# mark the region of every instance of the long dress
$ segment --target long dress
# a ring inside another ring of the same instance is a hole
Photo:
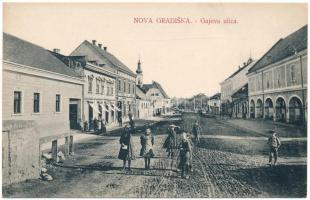
[[[121,146],[120,149],[118,156],[118,159],[125,160],[134,160],[135,158],[133,145],[132,138],[130,134],[126,132],[124,132],[120,138],[120,144],[124,144],[124,146]]]
[[[152,134],[148,134],[150,135],[143,135],[140,137],[140,141],[142,148],[141,146],[140,156],[147,158],[155,157],[154,156],[153,148],[154,142],[154,138]]]
[[[176,132],[173,130],[169,129],[168,135],[163,145],[163,148],[166,148],[166,152],[172,152],[177,146],[177,139]]]
[[[180,152],[179,156],[180,161],[178,167],[180,169],[182,169],[185,165],[190,166],[191,164],[191,145],[189,141],[187,140],[181,140],[183,141],[179,144]]]

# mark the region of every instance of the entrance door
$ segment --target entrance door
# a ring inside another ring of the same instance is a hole
[[[70,125],[70,129],[79,129],[78,120],[78,105],[76,104],[70,104],[69,107],[69,115]]]

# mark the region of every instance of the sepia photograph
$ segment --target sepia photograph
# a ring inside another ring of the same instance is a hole
[[[3,16],[2,61],[2,198],[307,198],[307,72],[308,2],[269,3],[177,2],[117,2],[6,2],[2,3]]]

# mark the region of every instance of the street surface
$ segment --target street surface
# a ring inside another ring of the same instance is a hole
[[[3,187],[3,197],[158,197],[255,197],[306,197],[306,151],[307,147],[306,130],[293,127],[287,127],[283,125],[260,122],[259,127],[251,129],[251,121],[237,120],[224,120],[212,118],[202,118],[195,114],[186,114],[182,116],[182,121],[162,121],[151,127],[155,137],[155,158],[151,160],[151,170],[144,170],[144,159],[139,157],[140,146],[139,138],[143,131],[142,127],[133,137],[137,159],[132,162],[132,172],[122,173],[122,161],[117,159],[119,148],[119,130],[106,135],[93,137],[77,143],[75,155],[58,165],[48,165],[48,173],[52,175],[54,180],[50,182],[38,180],[32,180]],[[179,178],[175,169],[176,159],[171,160],[166,158],[166,153],[162,146],[167,134],[167,128],[169,124],[173,123],[189,130],[196,119],[200,121],[203,131],[201,144],[194,149],[193,158],[193,171],[189,180]],[[273,168],[267,166],[268,160],[268,148],[266,144],[268,135],[265,131],[272,126],[276,126],[279,131],[278,135],[283,143],[279,151],[279,165]]]

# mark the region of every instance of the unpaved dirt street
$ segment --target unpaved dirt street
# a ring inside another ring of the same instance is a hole
[[[132,173],[125,173],[121,172],[122,162],[117,159],[119,148],[119,132],[106,136],[99,136],[94,139],[86,140],[76,144],[76,154],[59,166],[49,165],[48,172],[55,178],[50,183],[38,180],[32,180],[3,187],[3,197],[10,197],[176,197],[299,197],[306,197],[306,138],[294,139],[294,133],[284,133],[286,137],[279,151],[279,165],[274,168],[267,167],[268,157],[268,149],[263,135],[238,128],[222,120],[210,118],[202,118],[194,114],[185,114],[182,121],[173,123],[189,129],[197,118],[200,122],[204,131],[201,144],[194,149],[193,158],[193,171],[189,180],[179,178],[175,169],[176,159],[171,160],[166,158],[166,151],[161,147],[167,135],[166,130],[170,122],[161,122],[152,128],[155,136],[155,151],[156,157],[151,162],[151,170],[144,170],[144,160],[138,156],[140,149],[139,139],[140,133],[134,134],[135,152],[138,157],[132,164]]]

